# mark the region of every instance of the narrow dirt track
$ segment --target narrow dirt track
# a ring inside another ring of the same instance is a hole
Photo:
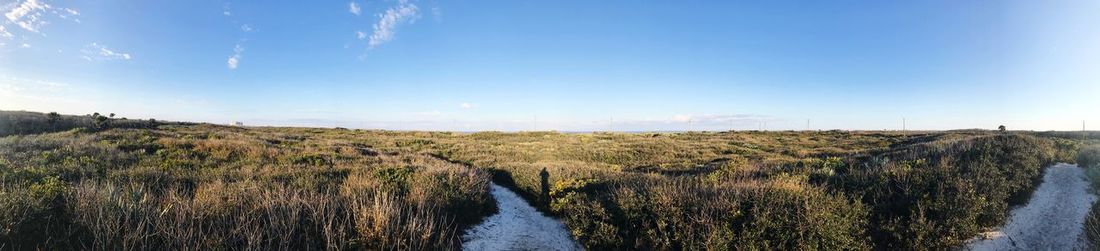
[[[571,237],[563,224],[557,220],[543,215],[516,194],[507,189],[492,183],[491,194],[498,201],[499,212],[473,228],[463,236],[463,250],[558,250],[565,251],[582,249]]]
[[[1005,226],[997,231],[984,233],[983,236],[969,242],[965,249],[972,250],[1087,250],[1082,232],[1083,224],[1092,204],[1098,198],[1089,191],[1089,184],[1082,168],[1066,164],[1059,164],[1047,169],[1042,182],[1026,205],[1012,210],[1010,218]]]

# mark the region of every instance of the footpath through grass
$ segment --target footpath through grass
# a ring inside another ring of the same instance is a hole
[[[291,247],[297,249],[455,249],[463,231],[495,210],[488,188],[490,179],[514,190],[541,210],[561,217],[575,239],[588,249],[950,249],[984,229],[1003,225],[1009,206],[1025,202],[1037,183],[1042,168],[1058,161],[1074,163],[1080,135],[1020,132],[962,131],[909,133],[824,131],[816,132],[567,133],[545,132],[499,133],[401,132],[345,129],[240,127],[76,117],[53,118],[41,113],[1,113],[0,135],[12,135],[0,138],[0,239],[6,247],[57,249],[124,249],[133,247],[227,249]]]

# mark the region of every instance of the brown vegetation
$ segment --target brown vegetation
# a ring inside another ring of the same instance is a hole
[[[455,249],[463,230],[495,210],[487,189],[490,179],[513,189],[544,211],[560,216],[576,239],[588,249],[947,249],[985,228],[1002,224],[1009,206],[1026,200],[1044,166],[1055,161],[1073,162],[1078,144],[1070,136],[1016,132],[961,131],[912,133],[823,131],[808,132],[574,133],[545,132],[497,133],[402,132],[304,128],[249,128],[180,124],[158,124],[146,129],[120,128],[109,123],[101,128],[42,134],[35,130],[7,128],[16,135],[0,138],[0,173],[4,174],[0,202],[0,241],[13,248],[88,249],[184,248],[279,249]],[[542,168],[548,170],[549,199],[543,200]]]

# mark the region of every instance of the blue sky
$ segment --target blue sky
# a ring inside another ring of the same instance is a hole
[[[909,129],[994,128],[1002,123],[1012,129],[1078,130],[1083,120],[1100,124],[1100,2],[1080,0],[1024,1],[654,1],[428,1],[424,0],[276,1],[3,0],[0,9],[0,109],[71,113],[113,112],[127,117],[248,124],[431,130],[702,130],[791,129],[812,129],[900,129],[904,117]]]

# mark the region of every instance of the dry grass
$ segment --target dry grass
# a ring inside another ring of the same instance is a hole
[[[819,132],[565,133],[545,132],[498,133],[403,132],[305,128],[242,128],[205,125],[164,124],[148,129],[111,129],[8,136],[0,139],[0,242],[17,249],[455,249],[463,230],[495,210],[488,191],[490,179],[514,189],[544,211],[559,215],[577,240],[590,249],[893,249],[950,248],[981,228],[1001,223],[1008,207],[1032,190],[1042,166],[1055,160],[1070,161],[1078,145],[1060,135],[1038,136],[977,131],[900,133],[823,131]],[[542,194],[539,170],[548,169],[550,194]]]
[[[356,249],[415,250],[457,249],[461,230],[495,210],[488,192],[489,173],[419,154],[380,154],[351,140],[320,139],[278,132],[198,125],[194,126],[166,126],[161,129],[113,129],[95,133],[73,132],[18,136],[0,138],[0,172],[3,176],[0,203],[1,242],[9,249],[243,249],[247,250]]]

